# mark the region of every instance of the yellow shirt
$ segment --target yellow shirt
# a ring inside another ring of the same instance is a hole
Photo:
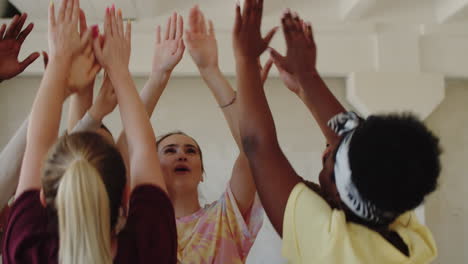
[[[365,263],[392,264],[398,263],[415,264],[429,263],[437,254],[436,245],[429,229],[418,222],[414,213],[410,212],[403,214],[390,225],[390,229],[398,233],[408,247],[409,251],[409,258],[402,253],[378,233],[362,225],[346,221],[344,211],[331,209],[324,199],[310,189],[305,184],[301,183],[295,186],[288,200],[285,212],[283,226],[283,244],[282,253],[289,263],[306,263],[361,264]]]

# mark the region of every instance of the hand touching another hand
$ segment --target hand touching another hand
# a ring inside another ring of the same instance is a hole
[[[92,47],[92,41],[87,41],[84,51],[79,54],[73,62],[69,79],[69,88],[80,93],[89,91],[89,89],[93,89],[94,80],[101,68],[100,64],[96,60]],[[80,9],[80,35],[82,38],[88,29],[86,19],[84,12]],[[99,34],[97,25],[94,25],[91,29],[91,33],[95,38]]]
[[[22,29],[27,18],[27,14],[23,14],[20,16],[14,16],[8,28],[5,24],[2,24],[0,28],[0,81],[12,78],[22,72],[39,57],[39,53],[35,52],[31,54],[23,61],[18,61],[18,57],[22,44],[33,28],[35,24],[31,23],[23,30]]]
[[[303,77],[309,77],[317,74],[316,66],[317,50],[313,37],[311,25],[302,21],[297,14],[292,15],[290,11],[287,11],[282,19],[282,24],[287,46],[287,53],[285,57],[281,56],[277,51],[270,49],[272,59],[282,74],[282,78],[285,82],[289,89],[297,94],[300,88],[298,85],[298,78]]]
[[[297,78],[292,71],[285,62],[285,61],[279,53],[275,50],[271,48],[270,49],[270,53],[271,59],[275,65],[279,72],[280,76],[280,78],[288,89],[300,97],[302,96],[302,92],[303,92],[299,82]]]
[[[79,53],[73,61],[72,64],[68,81],[68,86],[70,90],[79,93],[86,92],[93,88],[93,83],[97,74],[100,71],[101,67],[97,62],[94,55],[92,47],[92,41],[88,40],[85,44],[84,51]],[[88,29],[84,12],[80,9],[80,38],[86,37],[85,34]],[[43,50],[44,64],[46,68],[49,60],[48,54]],[[91,34],[96,35],[98,34],[98,30],[97,25],[92,27]]]
[[[122,14],[120,10],[115,15],[115,7],[110,8],[112,9],[107,8],[106,11],[104,27],[104,43],[100,43],[102,42],[100,37],[96,37],[93,44],[94,52],[96,58],[102,67],[105,69],[108,74],[112,75],[113,73],[122,69],[128,71],[131,49],[131,24],[127,22],[126,30],[124,30]]]

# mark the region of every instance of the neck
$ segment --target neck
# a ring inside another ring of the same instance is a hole
[[[187,192],[182,191],[178,192],[176,191],[170,192],[170,198],[173,204],[176,218],[178,218],[190,215],[196,212],[201,209],[201,207],[198,198],[198,194],[197,190],[193,191],[185,191]]]

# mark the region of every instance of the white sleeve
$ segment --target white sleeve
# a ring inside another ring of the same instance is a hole
[[[21,167],[26,147],[28,125],[29,121],[29,117],[28,117],[7,144],[0,154],[0,170],[1,174],[0,179],[0,209],[4,207],[13,195],[16,189],[18,184]]]
[[[90,112],[86,112],[86,113],[81,120],[77,123],[75,127],[73,128],[72,133],[89,131],[94,132],[98,130],[101,127],[102,123],[98,121],[95,120],[89,113]]]

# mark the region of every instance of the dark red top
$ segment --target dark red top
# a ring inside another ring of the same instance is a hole
[[[176,263],[177,257],[177,234],[173,207],[166,193],[159,188],[152,185],[143,185],[137,187],[132,193],[130,200],[130,208],[126,225],[119,235],[118,250],[114,263]],[[3,242],[3,254],[2,259],[4,264],[19,263],[37,264],[42,263],[58,263],[58,231],[57,218],[42,206],[38,190],[32,190],[23,193],[14,203],[11,209]]]

